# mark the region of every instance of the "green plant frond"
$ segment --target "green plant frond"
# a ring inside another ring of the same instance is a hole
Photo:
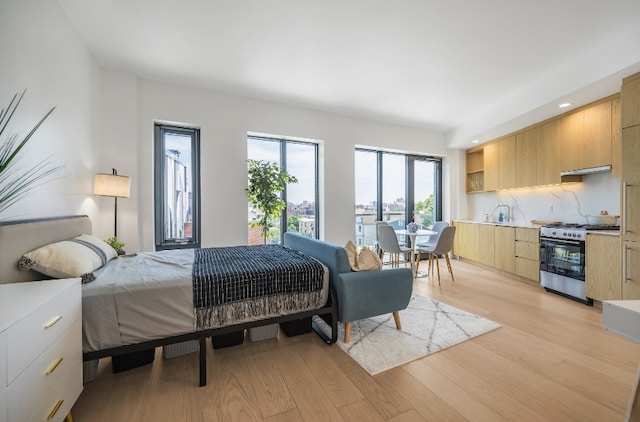
[[[12,99],[5,111],[3,108],[2,118],[0,118],[0,137],[8,125],[12,117],[26,92],[26,88],[18,98],[18,94],[15,94]]]
[[[50,180],[50,176],[62,169],[62,166],[51,166],[50,157],[26,168],[21,166],[23,148],[42,124],[48,118],[56,107],[52,107],[25,136],[14,134],[8,135],[0,144],[0,214],[24,196],[32,189]],[[0,111],[0,136],[4,133],[26,92],[25,89],[20,95],[15,94],[7,108]]]

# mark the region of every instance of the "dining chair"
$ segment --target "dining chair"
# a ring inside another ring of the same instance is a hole
[[[392,268],[399,268],[400,254],[412,253],[413,249],[404,245],[400,245],[395,231],[393,227],[387,224],[381,224],[377,226],[378,234],[378,241],[383,257],[385,252],[390,254],[390,264]],[[405,267],[407,261],[405,258]]]
[[[436,221],[430,230],[436,232],[436,235],[431,235],[426,241],[417,243],[417,247],[421,247],[425,248],[434,247],[436,244],[441,232],[445,227],[449,226],[448,222],[442,221]]]
[[[376,250],[379,257],[382,260],[384,253],[383,249],[380,247],[379,238],[379,231],[378,229],[380,225],[390,225],[385,221],[375,221],[376,229]]]
[[[456,227],[454,226],[445,226],[440,233],[440,234],[435,245],[430,247],[418,247],[417,250],[418,254],[417,267],[418,269],[423,252],[429,254],[429,261],[428,265],[429,269],[429,274],[433,274],[433,262],[435,258],[438,275],[438,282],[440,286],[439,255],[444,255],[449,272],[453,283],[454,278],[450,261],[449,254],[452,250]]]

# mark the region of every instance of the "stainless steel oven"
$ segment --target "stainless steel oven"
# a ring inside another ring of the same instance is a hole
[[[579,301],[589,305],[593,303],[591,299],[586,297],[585,284],[585,251],[586,229],[578,227],[549,226],[541,228],[540,275],[541,285],[547,290]]]

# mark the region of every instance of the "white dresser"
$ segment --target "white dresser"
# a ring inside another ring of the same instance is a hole
[[[47,421],[63,421],[82,391],[81,288],[80,278],[74,279],[52,280],[0,285],[0,422]]]

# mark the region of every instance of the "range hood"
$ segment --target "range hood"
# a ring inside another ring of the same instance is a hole
[[[561,171],[560,176],[564,176],[585,175],[601,173],[611,172],[611,165],[606,165],[604,166],[593,167],[574,170],[565,171]]]

